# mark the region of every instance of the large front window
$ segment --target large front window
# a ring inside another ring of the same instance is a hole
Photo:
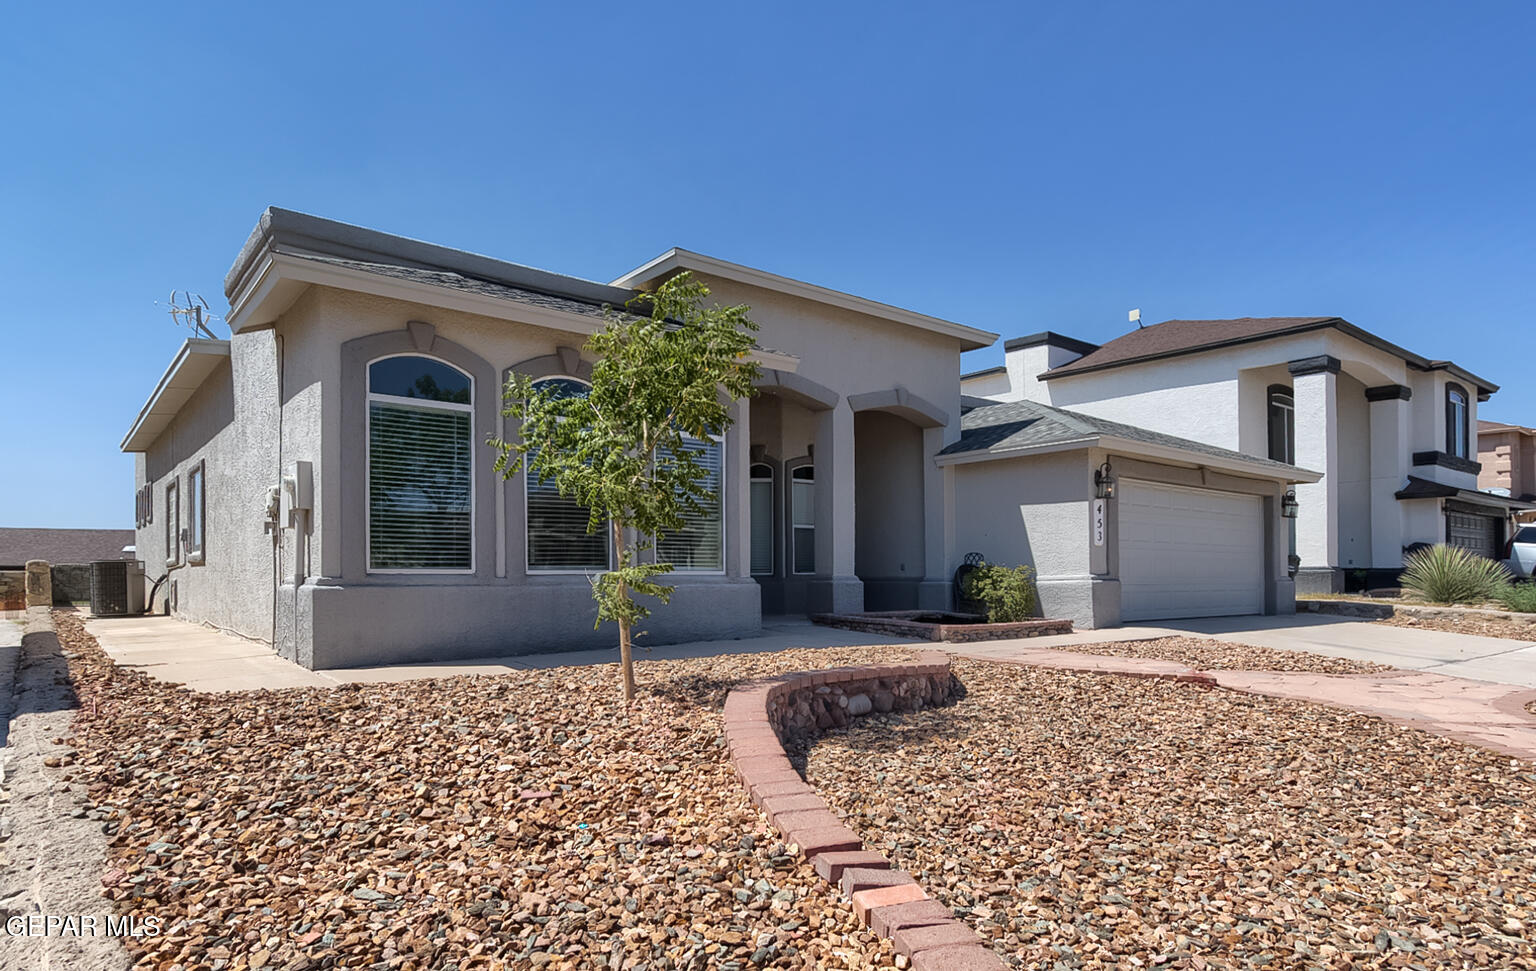
[[[1446,453],[1459,458],[1468,458],[1469,444],[1468,396],[1466,391],[1458,385],[1452,384],[1447,386],[1445,415],[1446,429]]]
[[[370,364],[368,372],[368,567],[371,572],[469,572],[473,571],[472,378],[455,368],[433,358],[412,355],[384,358]]]
[[[590,513],[573,498],[561,495],[553,479],[542,481],[532,472],[530,460],[525,477],[526,489],[527,567],[530,572],[583,572],[608,570],[609,566],[609,530],[605,527],[589,533]],[[574,378],[553,377],[534,381],[534,389],[554,389],[562,396],[586,396],[590,390],[587,384]]]
[[[700,510],[683,512],[684,527],[660,537],[657,544],[658,559],[672,564],[677,571],[719,572],[724,570],[723,525],[723,453],[721,440],[713,439],[704,441],[685,439],[684,444],[695,463],[702,467],[706,473],[699,484],[710,494],[698,502]]]

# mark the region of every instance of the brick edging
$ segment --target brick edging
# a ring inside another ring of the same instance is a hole
[[[882,702],[879,711],[898,705],[914,709],[948,700],[955,690],[948,656],[940,651],[921,652],[915,664],[876,664],[797,673],[746,683],[730,691],[724,707],[725,737],[732,762],[752,801],[787,842],[796,845],[818,874],[850,897],[859,920],[878,935],[892,940],[899,952],[910,957],[915,971],[997,971],[1007,966],[947,906],[929,896],[909,873],[895,868],[884,856],[867,848],[790,764],[779,733],[788,721],[809,732],[806,713],[815,712],[813,724],[840,723],[873,709],[865,707],[873,694]],[[853,704],[845,689],[863,686],[858,702]]]

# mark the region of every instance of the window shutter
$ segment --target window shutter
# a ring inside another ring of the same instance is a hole
[[[369,532],[370,568],[380,570],[472,570],[471,414],[468,410],[436,408],[424,405],[375,401],[369,402]]]

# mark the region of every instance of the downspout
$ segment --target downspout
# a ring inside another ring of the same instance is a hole
[[[283,338],[273,326],[276,381],[277,436],[276,449],[276,475],[274,480],[279,490],[279,509],[276,520],[273,524],[273,561],[271,627],[271,644],[275,652],[279,649],[277,640],[278,626],[278,600],[281,578],[281,498],[283,439],[284,342]]]

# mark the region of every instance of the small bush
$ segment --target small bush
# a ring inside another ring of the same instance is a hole
[[[1536,581],[1516,584],[1510,584],[1503,589],[1498,598],[1501,604],[1506,610],[1529,613],[1536,613]]]
[[[1037,601],[1034,569],[1022,565],[1012,568],[982,563],[966,578],[965,596],[986,604],[988,621],[994,623],[1017,622],[1033,618]]]
[[[1501,564],[1461,548],[1440,544],[1408,555],[1399,585],[1406,591],[1428,601],[1441,604],[1464,603],[1481,603],[1499,597],[1507,587],[1510,575]]]

